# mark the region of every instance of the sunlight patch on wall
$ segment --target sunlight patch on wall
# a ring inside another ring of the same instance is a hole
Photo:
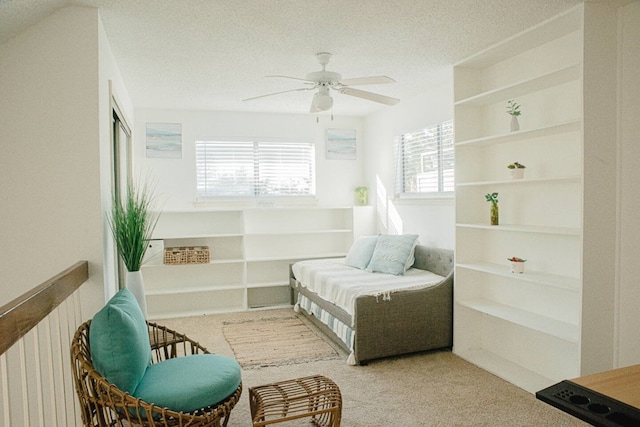
[[[403,221],[392,202],[387,195],[388,193],[379,176],[376,176],[376,204],[377,216],[381,232],[389,234],[402,234],[403,226]]]

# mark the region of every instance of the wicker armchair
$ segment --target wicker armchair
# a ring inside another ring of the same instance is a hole
[[[81,325],[75,333],[71,347],[71,358],[75,385],[80,403],[84,426],[127,426],[131,425],[152,426],[226,426],[231,411],[238,401],[242,392],[242,382],[234,393],[215,405],[189,413],[177,412],[145,402],[124,392],[109,382],[94,369],[91,358],[89,336],[91,319]],[[152,364],[172,358],[194,354],[209,353],[206,348],[186,336],[154,323],[147,322],[152,353]]]

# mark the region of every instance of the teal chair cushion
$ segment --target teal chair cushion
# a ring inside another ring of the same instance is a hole
[[[241,369],[239,365],[234,359],[220,355],[212,354],[197,354],[165,360],[149,366],[143,378],[132,395],[147,402],[176,411],[191,412],[220,402],[235,392],[241,381]]]
[[[135,390],[151,362],[151,351],[147,324],[140,308],[133,294],[126,289],[122,289],[94,316],[90,324],[89,339],[92,362],[96,371],[121,390],[131,393]]]

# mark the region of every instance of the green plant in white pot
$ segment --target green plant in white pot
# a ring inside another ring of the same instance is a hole
[[[368,188],[365,186],[360,186],[355,189],[357,203],[361,206],[367,205],[368,201]]]
[[[511,262],[511,272],[520,274],[524,273],[524,268],[526,260],[519,257],[511,257],[506,259]]]
[[[154,210],[154,200],[153,193],[146,183],[137,189],[131,182],[127,188],[125,199],[114,198],[111,211],[107,216],[108,220],[115,242],[118,253],[127,270],[126,280],[126,286],[136,297],[145,317],[147,313],[144,286],[140,269],[154,229],[159,217],[159,211]]]
[[[521,179],[523,178],[526,167],[525,165],[518,162],[514,162],[508,165],[507,166],[507,167],[510,171],[510,175],[512,179]]]
[[[522,113],[520,110],[521,105],[510,99],[507,103],[507,112],[511,117],[511,122],[510,127],[511,131],[518,131],[520,128],[519,123],[517,117],[521,115]]]

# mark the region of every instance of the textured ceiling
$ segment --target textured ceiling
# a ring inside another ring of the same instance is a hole
[[[358,88],[402,99],[408,99],[448,77],[453,63],[481,49],[578,4],[581,0],[194,0],[186,1],[164,0],[0,0],[0,44],[62,7],[73,4],[98,8],[115,57],[134,105],[138,108],[165,108],[234,111],[254,111],[300,113],[308,113],[312,92],[294,92],[243,102],[244,98],[302,87],[302,81],[263,77],[274,74],[303,78],[307,73],[320,70],[314,54],[323,51],[331,52],[333,56],[327,68],[347,78],[386,74],[396,80],[395,84],[362,86]],[[387,106],[333,92],[334,101],[333,113],[337,115],[365,115]],[[620,3],[621,0],[598,0],[607,3]]]

